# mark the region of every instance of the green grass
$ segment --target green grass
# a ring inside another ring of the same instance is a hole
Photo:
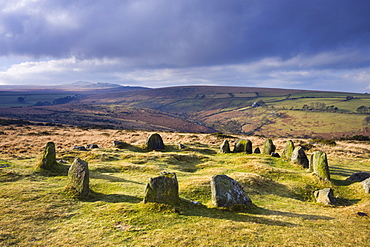
[[[332,183],[322,181],[304,170],[280,159],[262,155],[228,154],[217,154],[217,147],[204,144],[186,143],[188,150],[180,150],[170,149],[163,152],[147,152],[140,150],[99,149],[86,152],[69,152],[69,156],[78,156],[89,162],[91,195],[87,200],[75,200],[65,192],[67,181],[65,165],[54,174],[40,172],[35,169],[36,159],[18,160],[1,160],[0,164],[10,164],[10,167],[0,168],[0,246],[304,246],[370,246],[368,240],[370,218],[356,216],[357,211],[369,213],[369,196],[364,194],[359,184],[349,184],[345,180],[352,172],[370,170],[369,162],[353,158],[329,159],[333,179]],[[210,177],[217,174],[226,174],[235,179],[243,186],[256,206],[247,210],[231,210],[214,207],[211,202]],[[162,170],[176,172],[178,178],[182,203],[177,207],[152,203],[143,204],[144,189],[149,178],[159,175]],[[312,196],[314,190],[331,186],[340,205],[328,207],[315,203]],[[201,202],[204,205],[193,205],[184,198]],[[61,159],[67,154],[59,154]]]

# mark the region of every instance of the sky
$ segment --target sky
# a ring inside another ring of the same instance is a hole
[[[0,85],[55,85],[80,81],[117,83],[127,86],[144,86],[153,88],[186,85],[202,85],[260,87],[370,93],[370,1],[366,0],[145,0],[0,0]]]

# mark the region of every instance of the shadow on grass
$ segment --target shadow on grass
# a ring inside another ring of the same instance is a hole
[[[85,201],[90,202],[102,201],[112,203],[118,203],[125,202],[134,203],[138,203],[142,201],[142,198],[141,198],[134,196],[119,194],[105,194],[92,191],[91,191],[87,199],[85,199]]]
[[[121,178],[110,175],[103,174],[99,173],[90,173],[90,178],[99,179],[108,180],[110,182],[120,182],[133,183],[142,185],[144,184],[139,182],[128,180]]]
[[[265,215],[274,215],[287,217],[296,218],[300,218],[306,220],[332,220],[335,218],[324,216],[319,215],[301,214],[289,212],[286,212],[282,211],[265,209],[260,207],[255,207],[257,208],[253,209],[249,212],[250,214]]]
[[[356,204],[362,200],[360,199],[351,199],[339,197],[337,197],[336,199],[335,197],[336,203],[336,205],[339,206],[351,206]]]
[[[353,183],[352,181],[342,180],[331,178],[330,182],[331,181],[335,186],[347,186]]]
[[[361,172],[361,170],[355,169],[350,169],[334,166],[330,166],[330,173],[331,175],[335,175],[344,177],[348,177],[354,173],[359,172]]]
[[[293,218],[300,218],[304,220],[333,220],[334,218],[318,215],[302,214],[265,209],[255,205],[242,207],[235,207],[230,209],[226,208],[208,208],[202,205],[190,205],[184,201],[181,203],[180,210],[182,215],[191,216],[196,216],[229,220],[239,222],[251,222],[260,224],[291,227],[296,226],[300,225],[285,221],[273,219],[264,216],[279,216]]]
[[[49,170],[43,169],[39,169],[33,174],[35,174],[47,177],[58,176],[66,176],[68,175],[68,171],[70,167],[70,165],[67,165],[58,163],[57,165]]]
[[[282,226],[289,227],[298,226],[298,224],[288,222],[279,220],[271,219],[264,217],[260,214],[261,216],[255,216],[250,214],[250,212],[244,212],[242,211],[238,212],[234,212],[227,209],[200,207],[199,205],[197,209],[190,210],[188,209],[181,212],[182,215],[191,216],[205,217],[219,219],[228,220],[238,222],[250,222],[254,223],[267,225]]]

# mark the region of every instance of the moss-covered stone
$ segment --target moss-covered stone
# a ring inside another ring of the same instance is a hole
[[[237,205],[253,205],[252,201],[247,195],[240,184],[236,181],[226,175],[214,175],[211,180],[212,202],[215,206],[220,207],[231,207]]]
[[[274,152],[275,152],[276,148],[276,146],[274,145],[272,140],[270,139],[266,139],[264,143],[263,152],[263,154],[269,155]]]
[[[235,143],[233,152],[235,153],[239,153],[244,152],[242,153],[252,154],[253,150],[252,149],[252,142],[250,140],[246,139],[240,139]]]
[[[180,201],[178,190],[178,183],[177,178],[175,173],[161,173],[160,177],[150,178],[149,182],[146,187],[145,192],[144,203],[152,202],[161,203],[172,205],[179,205]]]
[[[224,140],[221,146],[220,147],[220,152],[223,153],[228,153],[232,152],[230,150],[230,146],[228,140]]]
[[[155,133],[150,135],[146,143],[146,146],[148,150],[164,150],[165,148],[165,146],[163,142],[162,137],[157,133]]]
[[[66,188],[70,191],[75,192],[74,194],[75,194],[79,197],[86,198],[88,195],[90,191],[89,186],[89,174],[88,163],[84,162],[80,158],[76,158],[69,169],[68,173],[69,183]]]
[[[39,165],[40,168],[48,170],[51,170],[57,166],[56,155],[55,145],[54,142],[48,142],[45,147],[42,159]]]
[[[311,161],[310,170],[312,169],[313,173],[317,175],[321,178],[326,180],[330,180],[330,173],[328,164],[327,157],[326,153],[321,151],[315,151],[312,155]]]
[[[297,146],[299,147],[295,147],[295,149],[294,149],[291,157],[291,161],[292,163],[303,167],[304,168],[309,168],[309,162],[304,150],[301,146]]]
[[[284,159],[290,161],[295,147],[294,148],[294,144],[293,141],[289,140],[287,141],[281,156]]]

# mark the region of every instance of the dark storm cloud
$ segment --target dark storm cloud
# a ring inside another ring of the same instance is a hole
[[[332,0],[324,1],[275,0],[261,1],[190,1],[116,1],[112,0],[102,1],[67,1],[14,1],[14,3],[25,3],[12,7],[12,1],[2,2],[0,48],[1,55],[17,54],[38,57],[63,57],[76,56],[81,58],[120,57],[133,59],[133,63],[156,66],[187,66],[244,62],[265,57],[279,57],[285,59],[301,54],[308,55],[327,51],[364,49],[367,53],[370,48],[370,1],[336,1]],[[354,61],[355,65],[364,61]]]
[[[19,83],[58,83],[76,80],[106,81],[118,83],[156,87],[195,84],[278,87],[331,90],[364,91],[370,89],[370,1],[362,0],[178,0],[14,0],[10,1],[0,0],[0,84]]]

